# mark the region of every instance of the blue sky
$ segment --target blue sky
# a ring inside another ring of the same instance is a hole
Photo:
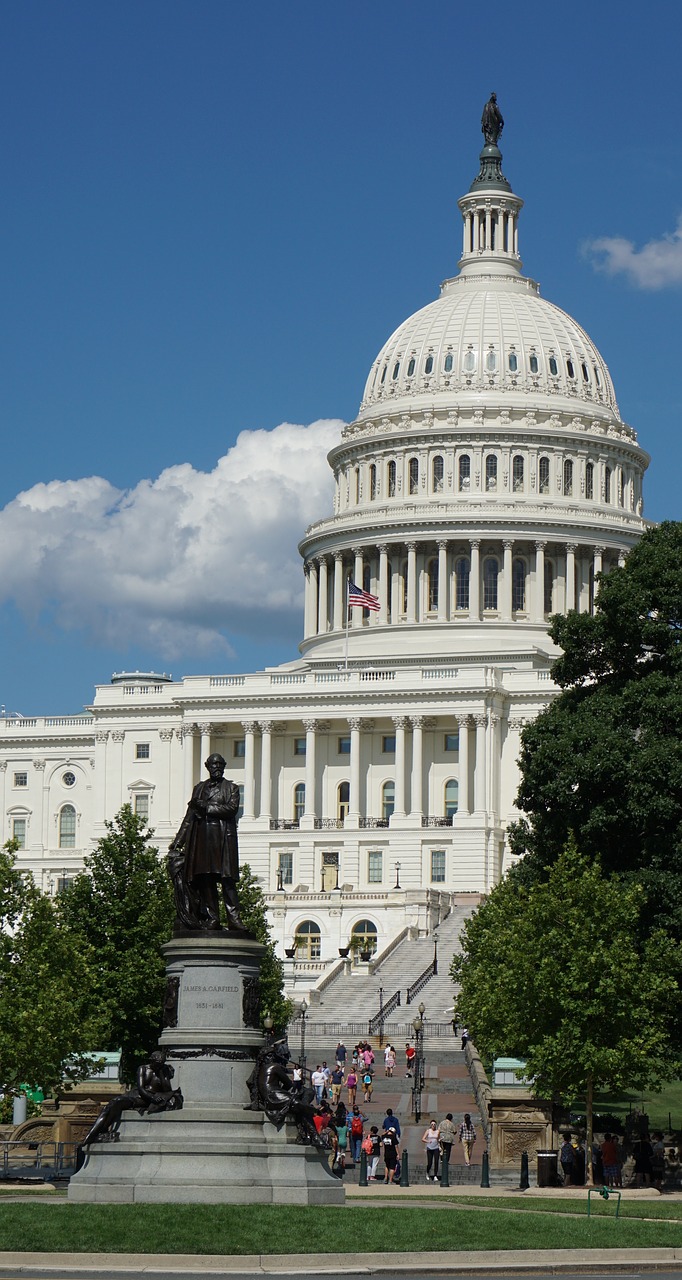
[[[646,488],[646,514],[654,519],[679,517],[682,160],[677,86],[682,10],[656,1],[630,19],[622,4],[433,3],[423,8],[398,0],[343,4],[154,0],[17,0],[1,4],[0,91],[2,126],[0,402],[4,465],[0,472],[0,703],[22,714],[76,712],[115,669],[191,672],[250,669],[296,656],[302,585],[295,544],[306,523],[328,511],[331,491],[322,459],[339,426],[355,415],[370,364],[389,333],[455,272],[461,238],[457,200],[476,174],[482,104],[494,88],[505,116],[504,171],[526,203],[520,224],[524,270],[585,327],[610,365],[623,415],[653,458]]]

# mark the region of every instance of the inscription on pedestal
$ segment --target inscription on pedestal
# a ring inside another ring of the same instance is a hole
[[[221,982],[221,975],[215,969],[205,970],[194,967],[184,973],[180,989],[179,1014],[179,1023],[182,1028],[202,1028],[206,1027],[239,1028],[241,1021],[241,986],[232,973]]]

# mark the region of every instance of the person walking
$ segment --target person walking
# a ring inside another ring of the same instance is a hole
[[[360,1158],[365,1119],[357,1106],[354,1106],[350,1116],[350,1132],[351,1156],[354,1163],[358,1162]]]
[[[312,1085],[315,1092],[315,1102],[319,1105],[322,1101],[325,1088],[325,1076],[320,1065],[318,1064],[315,1071],[312,1073],[311,1080]]]
[[[401,1136],[401,1128],[399,1120],[393,1113],[392,1108],[388,1107],[386,1110],[386,1114],[382,1124],[382,1130],[385,1131],[392,1128],[396,1133],[399,1140]]]
[[[344,1041],[340,1040],[337,1044],[335,1054],[337,1066],[345,1071],[347,1053]]]
[[[398,1160],[398,1156],[399,1140],[394,1129],[389,1129],[384,1131],[382,1138],[382,1145],[385,1168],[385,1184],[392,1184],[394,1179]]]
[[[371,1067],[367,1067],[363,1073],[362,1080],[362,1085],[364,1092],[364,1101],[366,1104],[370,1103],[373,1089],[373,1075]]]
[[[346,1081],[346,1085],[348,1093],[348,1104],[351,1109],[355,1107],[358,1081],[358,1076],[355,1068],[351,1067]]]
[[[333,1107],[337,1106],[340,1099],[341,1090],[344,1079],[344,1070],[337,1065],[331,1073],[331,1102]]]
[[[450,1163],[452,1146],[455,1140],[456,1134],[455,1128],[453,1122],[453,1114],[448,1112],[445,1118],[439,1125],[441,1147],[443,1159],[447,1159]]]
[[[377,1126],[373,1124],[370,1128],[369,1136],[363,1140],[363,1147],[366,1151],[368,1164],[368,1181],[376,1181],[377,1170],[382,1149],[382,1145]]]
[[[422,1137],[422,1141],[426,1147],[427,1161],[426,1180],[438,1181],[438,1174],[440,1154],[440,1131],[436,1120],[431,1120],[429,1125]],[[433,1175],[430,1173],[433,1168]]]
[[[463,1146],[466,1166],[470,1166],[471,1162],[471,1156],[476,1138],[476,1132],[469,1113],[465,1113],[463,1120],[459,1127],[459,1141]]]
[[[411,1078],[416,1051],[415,1047],[411,1043],[407,1042],[405,1046],[406,1070],[406,1078]]]
[[[569,1132],[562,1133],[563,1140],[559,1155],[559,1159],[562,1170],[564,1185],[568,1186],[573,1184],[574,1160],[574,1150],[571,1140],[571,1136]]]

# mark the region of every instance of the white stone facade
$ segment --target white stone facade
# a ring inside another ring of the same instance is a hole
[[[554,697],[547,620],[550,612],[593,609],[595,575],[621,561],[642,533],[642,478],[649,459],[621,419],[608,369],[587,334],[522,276],[518,248],[519,198],[495,178],[477,182],[461,201],[464,247],[458,276],[444,283],[440,297],[399,326],[373,363],[357,419],[329,455],[336,482],[333,515],[308,529],[301,544],[305,576],[305,617],[300,659],[254,674],[185,678],[127,675],[97,689],[91,716],[0,720],[0,810],[3,840],[16,833],[23,844],[18,862],[54,891],[74,870],[124,801],[147,813],[161,847],[169,843],[209,751],[222,751],[229,775],[244,788],[239,847],[267,892],[276,938],[284,950],[299,934],[298,961],[312,977],[326,967],[354,930],[382,951],[405,927],[430,932],[454,896],[485,892],[497,881],[509,858],[504,831],[514,813],[520,728]],[[379,599],[378,611],[345,610],[348,577]]]

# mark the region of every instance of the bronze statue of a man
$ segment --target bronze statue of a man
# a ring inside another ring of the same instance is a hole
[[[221,755],[214,753],[204,762],[210,777],[195,786],[183,821],[169,848],[169,871],[174,885],[178,923],[188,929],[220,929],[219,895],[222,891],[229,929],[243,931],[245,927],[240,919],[237,886],[239,871],[237,834],[237,817],[240,801],[238,785],[223,776],[226,763]]]
[[[504,121],[497,103],[496,94],[492,92],[489,100],[484,106],[481,123],[481,127],[486,145],[497,145],[498,139],[503,129]]]

